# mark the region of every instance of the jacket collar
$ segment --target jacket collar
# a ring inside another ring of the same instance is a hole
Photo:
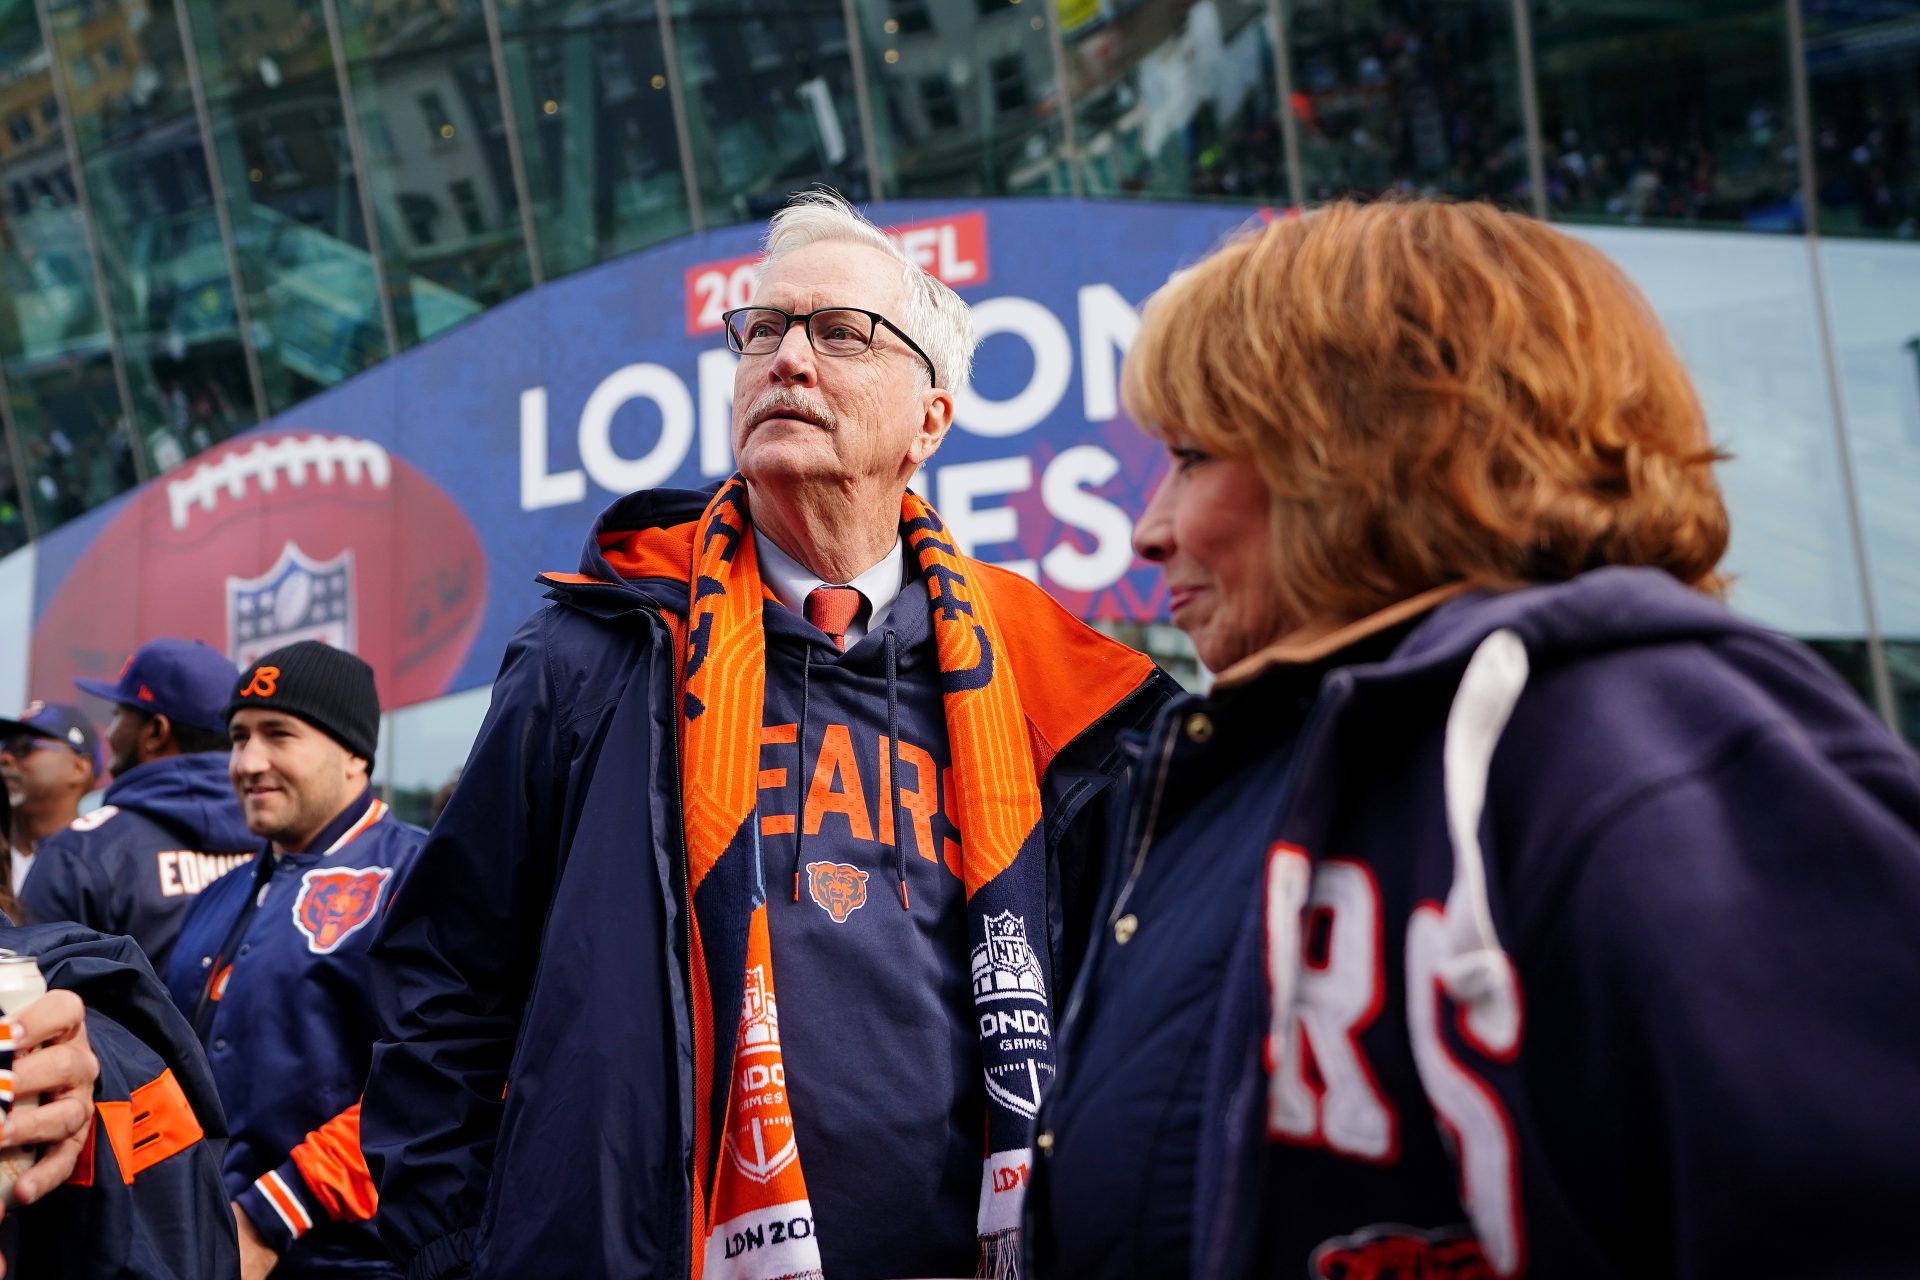
[[[375,798],[371,782],[350,802],[299,851],[277,856],[272,854],[269,842],[267,856],[256,860],[269,867],[279,861],[292,859],[305,860],[315,859],[333,851],[337,845],[344,844],[362,828],[384,814],[386,806]]]
[[[1288,639],[1249,655],[1217,675],[1214,687],[1227,690],[1246,685],[1277,666],[1304,666],[1316,664],[1369,637],[1403,624],[1472,589],[1472,583],[1458,582],[1436,587],[1398,602],[1350,623],[1300,640]]]

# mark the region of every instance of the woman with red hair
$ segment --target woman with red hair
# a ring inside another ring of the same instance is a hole
[[[1716,600],[1728,528],[1703,415],[1683,369],[1644,301],[1602,254],[1539,223],[1477,204],[1335,205],[1246,235],[1172,280],[1150,304],[1123,378],[1129,412],[1167,446],[1171,466],[1136,530],[1136,549],[1164,569],[1172,614],[1217,678],[1210,694],[1171,705],[1145,743],[1096,933],[1059,1031],[1060,1075],[1037,1120],[1028,1220],[1034,1274],[1059,1277],[1920,1275],[1920,1251],[1901,1229],[1920,1185],[1920,763],[1805,649],[1734,616]]]

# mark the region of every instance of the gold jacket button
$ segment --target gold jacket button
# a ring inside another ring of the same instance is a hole
[[[1184,730],[1188,739],[1197,744],[1203,744],[1209,741],[1213,735],[1214,727],[1211,718],[1204,713],[1197,712],[1190,715],[1185,721]]]
[[[1051,1156],[1054,1146],[1054,1136],[1050,1130],[1041,1132],[1036,1136],[1035,1145],[1040,1154],[1044,1156]]]
[[[1117,920],[1114,925],[1114,936],[1118,944],[1124,945],[1132,939],[1137,931],[1139,923],[1137,917],[1132,914],[1126,914]]]

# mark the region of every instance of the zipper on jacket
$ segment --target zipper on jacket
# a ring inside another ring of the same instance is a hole
[[[1163,713],[1167,725],[1152,787],[1144,809],[1136,808],[1128,835],[1135,821],[1144,828],[1136,840],[1129,840],[1135,849],[1132,865],[1107,917],[1104,933],[1110,933],[1135,885],[1143,868],[1177,739],[1176,716]],[[1080,1009],[1093,972],[1097,952],[1103,949],[1096,938],[1081,963],[1080,974],[1060,1022],[1058,1042],[1064,1044]]]
[[[269,843],[254,856],[261,861],[254,866],[248,893],[212,960],[201,989],[191,1021],[196,1036],[204,1045],[209,1044],[213,1022],[218,1013],[218,998],[213,994],[224,967],[229,970],[282,865]]]
[[[1082,962],[1079,976],[1059,1025],[1058,1043],[1066,1045],[1094,973],[1104,937],[1111,935],[1144,869],[1178,737],[1177,716],[1165,713],[1166,728],[1153,784],[1143,808],[1137,804],[1129,824],[1131,838],[1133,822],[1142,823],[1137,839],[1129,839],[1135,852],[1126,877],[1107,916],[1105,929],[1094,937]],[[1310,760],[1335,713],[1348,699],[1353,687],[1352,675],[1342,669],[1329,674],[1321,696],[1317,697],[1296,739],[1274,833],[1287,829],[1300,791],[1301,765]]]
[[[1062,1054],[1067,1051],[1089,987],[1093,984],[1103,950],[1103,935],[1108,938],[1143,870],[1178,734],[1177,715],[1163,711],[1167,729],[1151,793],[1129,872],[1108,914],[1106,929],[1091,938],[1067,1006],[1059,1022],[1055,1042]],[[1298,735],[1273,834],[1286,830],[1301,792],[1302,764],[1311,760],[1332,719],[1349,698],[1355,681],[1346,670],[1337,670],[1328,677],[1321,694],[1317,697]],[[1022,1208],[1022,1222],[1028,1242],[1027,1262],[1032,1262],[1031,1242],[1036,1239],[1035,1199],[1029,1196]],[[1050,1128],[1057,1095],[1051,1090],[1043,1100],[1033,1125],[1036,1133]],[[1129,837],[1134,822],[1142,819],[1142,809],[1136,804],[1129,818]]]
[[[693,905],[689,861],[685,843],[683,769],[679,727],[683,712],[680,704],[681,690],[672,630],[652,609],[641,609],[649,618],[655,644],[664,638],[673,672],[670,679],[669,736],[674,803],[671,839],[682,912],[678,963],[683,975],[683,988],[690,1003],[694,998],[692,957]],[[698,1188],[694,1167],[697,1158],[692,1141],[688,1142],[683,1163],[683,1183],[687,1205],[687,1251],[679,1275],[692,1275],[694,1249],[704,1248],[704,1242],[693,1240],[694,1198]],[[692,1107],[698,1107],[699,1080],[693,1080]],[[697,1117],[690,1110],[685,1121],[690,1126],[697,1125]],[[687,1009],[689,1036],[693,1035],[691,1007]],[[691,1070],[697,1074],[699,1063],[696,1047]]]
[[[1159,809],[1178,739],[1175,717],[1169,716],[1154,779],[1140,823],[1141,829],[1137,837],[1129,843],[1134,844],[1134,855],[1127,875],[1108,915],[1106,924],[1110,930],[1125,912],[1125,907],[1141,875],[1157,822]]]

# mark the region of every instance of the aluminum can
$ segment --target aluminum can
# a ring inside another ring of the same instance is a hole
[[[32,956],[20,955],[0,949],[0,1014],[11,1020],[48,991],[37,961]],[[12,1204],[12,1189],[19,1176],[32,1166],[38,1156],[38,1148],[10,1148],[0,1152],[0,1200]],[[13,1096],[10,1110],[16,1115],[37,1106],[37,1098]],[[5,1064],[10,1072],[13,1053],[8,1051]]]

